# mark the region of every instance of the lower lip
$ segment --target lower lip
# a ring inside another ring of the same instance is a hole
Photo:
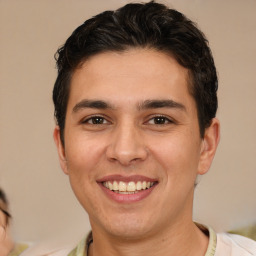
[[[139,192],[132,194],[120,194],[112,191],[103,186],[103,184],[102,183],[98,183],[102,189],[105,194],[111,199],[119,203],[132,203],[140,201],[149,196],[156,186],[156,184],[151,187],[148,189],[144,190],[140,190]]]

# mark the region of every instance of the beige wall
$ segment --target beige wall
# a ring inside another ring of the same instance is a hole
[[[71,231],[73,240],[89,229],[88,218],[72,194],[67,178],[60,169],[52,137],[52,133],[54,125],[51,92],[56,75],[55,65],[53,57],[56,50],[73,30],[77,26],[90,16],[106,9],[115,8],[130,1],[112,0],[7,0],[0,0],[0,158],[0,183],[8,194],[14,219],[14,236],[20,240],[36,240],[58,234],[67,229]],[[197,189],[195,207],[195,219],[210,224],[218,230],[223,230],[256,222],[256,204],[255,200],[256,190],[256,79],[256,1],[252,0],[175,0],[165,2],[172,3],[173,7],[183,12],[196,21],[208,37],[212,48],[219,74],[220,84],[219,94],[220,106],[218,116],[222,125],[222,136],[217,155],[210,172],[202,180]]]

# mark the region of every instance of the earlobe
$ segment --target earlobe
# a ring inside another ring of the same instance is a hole
[[[206,128],[203,141],[202,140],[202,145],[200,157],[200,161],[198,170],[198,174],[202,175],[206,173],[209,169],[211,165],[213,159],[219,142],[220,136],[220,124],[218,120],[219,119],[213,118],[211,124],[208,128]]]
[[[60,165],[62,169],[65,174],[68,174],[67,163],[65,154],[65,150],[62,142],[60,136],[60,130],[59,126],[56,126],[54,130],[53,136],[54,138],[55,143],[57,148],[59,159]]]

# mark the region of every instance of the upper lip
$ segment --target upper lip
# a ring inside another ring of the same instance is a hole
[[[129,176],[117,175],[107,175],[109,176],[105,176],[97,180],[97,182],[101,183],[107,181],[119,181],[128,182],[132,181],[136,182],[141,181],[151,182],[155,182],[158,180],[156,179],[155,179],[140,175],[133,175]]]

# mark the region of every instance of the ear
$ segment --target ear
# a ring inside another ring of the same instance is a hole
[[[65,174],[68,174],[67,162],[65,154],[65,149],[62,143],[60,136],[60,130],[59,126],[56,126],[54,130],[53,136],[54,138],[55,143],[57,148],[59,159],[60,165],[62,169]]]
[[[202,146],[200,156],[200,161],[198,170],[198,174],[202,175],[208,172],[215,154],[220,138],[220,124],[218,119],[213,117],[210,127],[206,128],[204,136],[202,143]]]

